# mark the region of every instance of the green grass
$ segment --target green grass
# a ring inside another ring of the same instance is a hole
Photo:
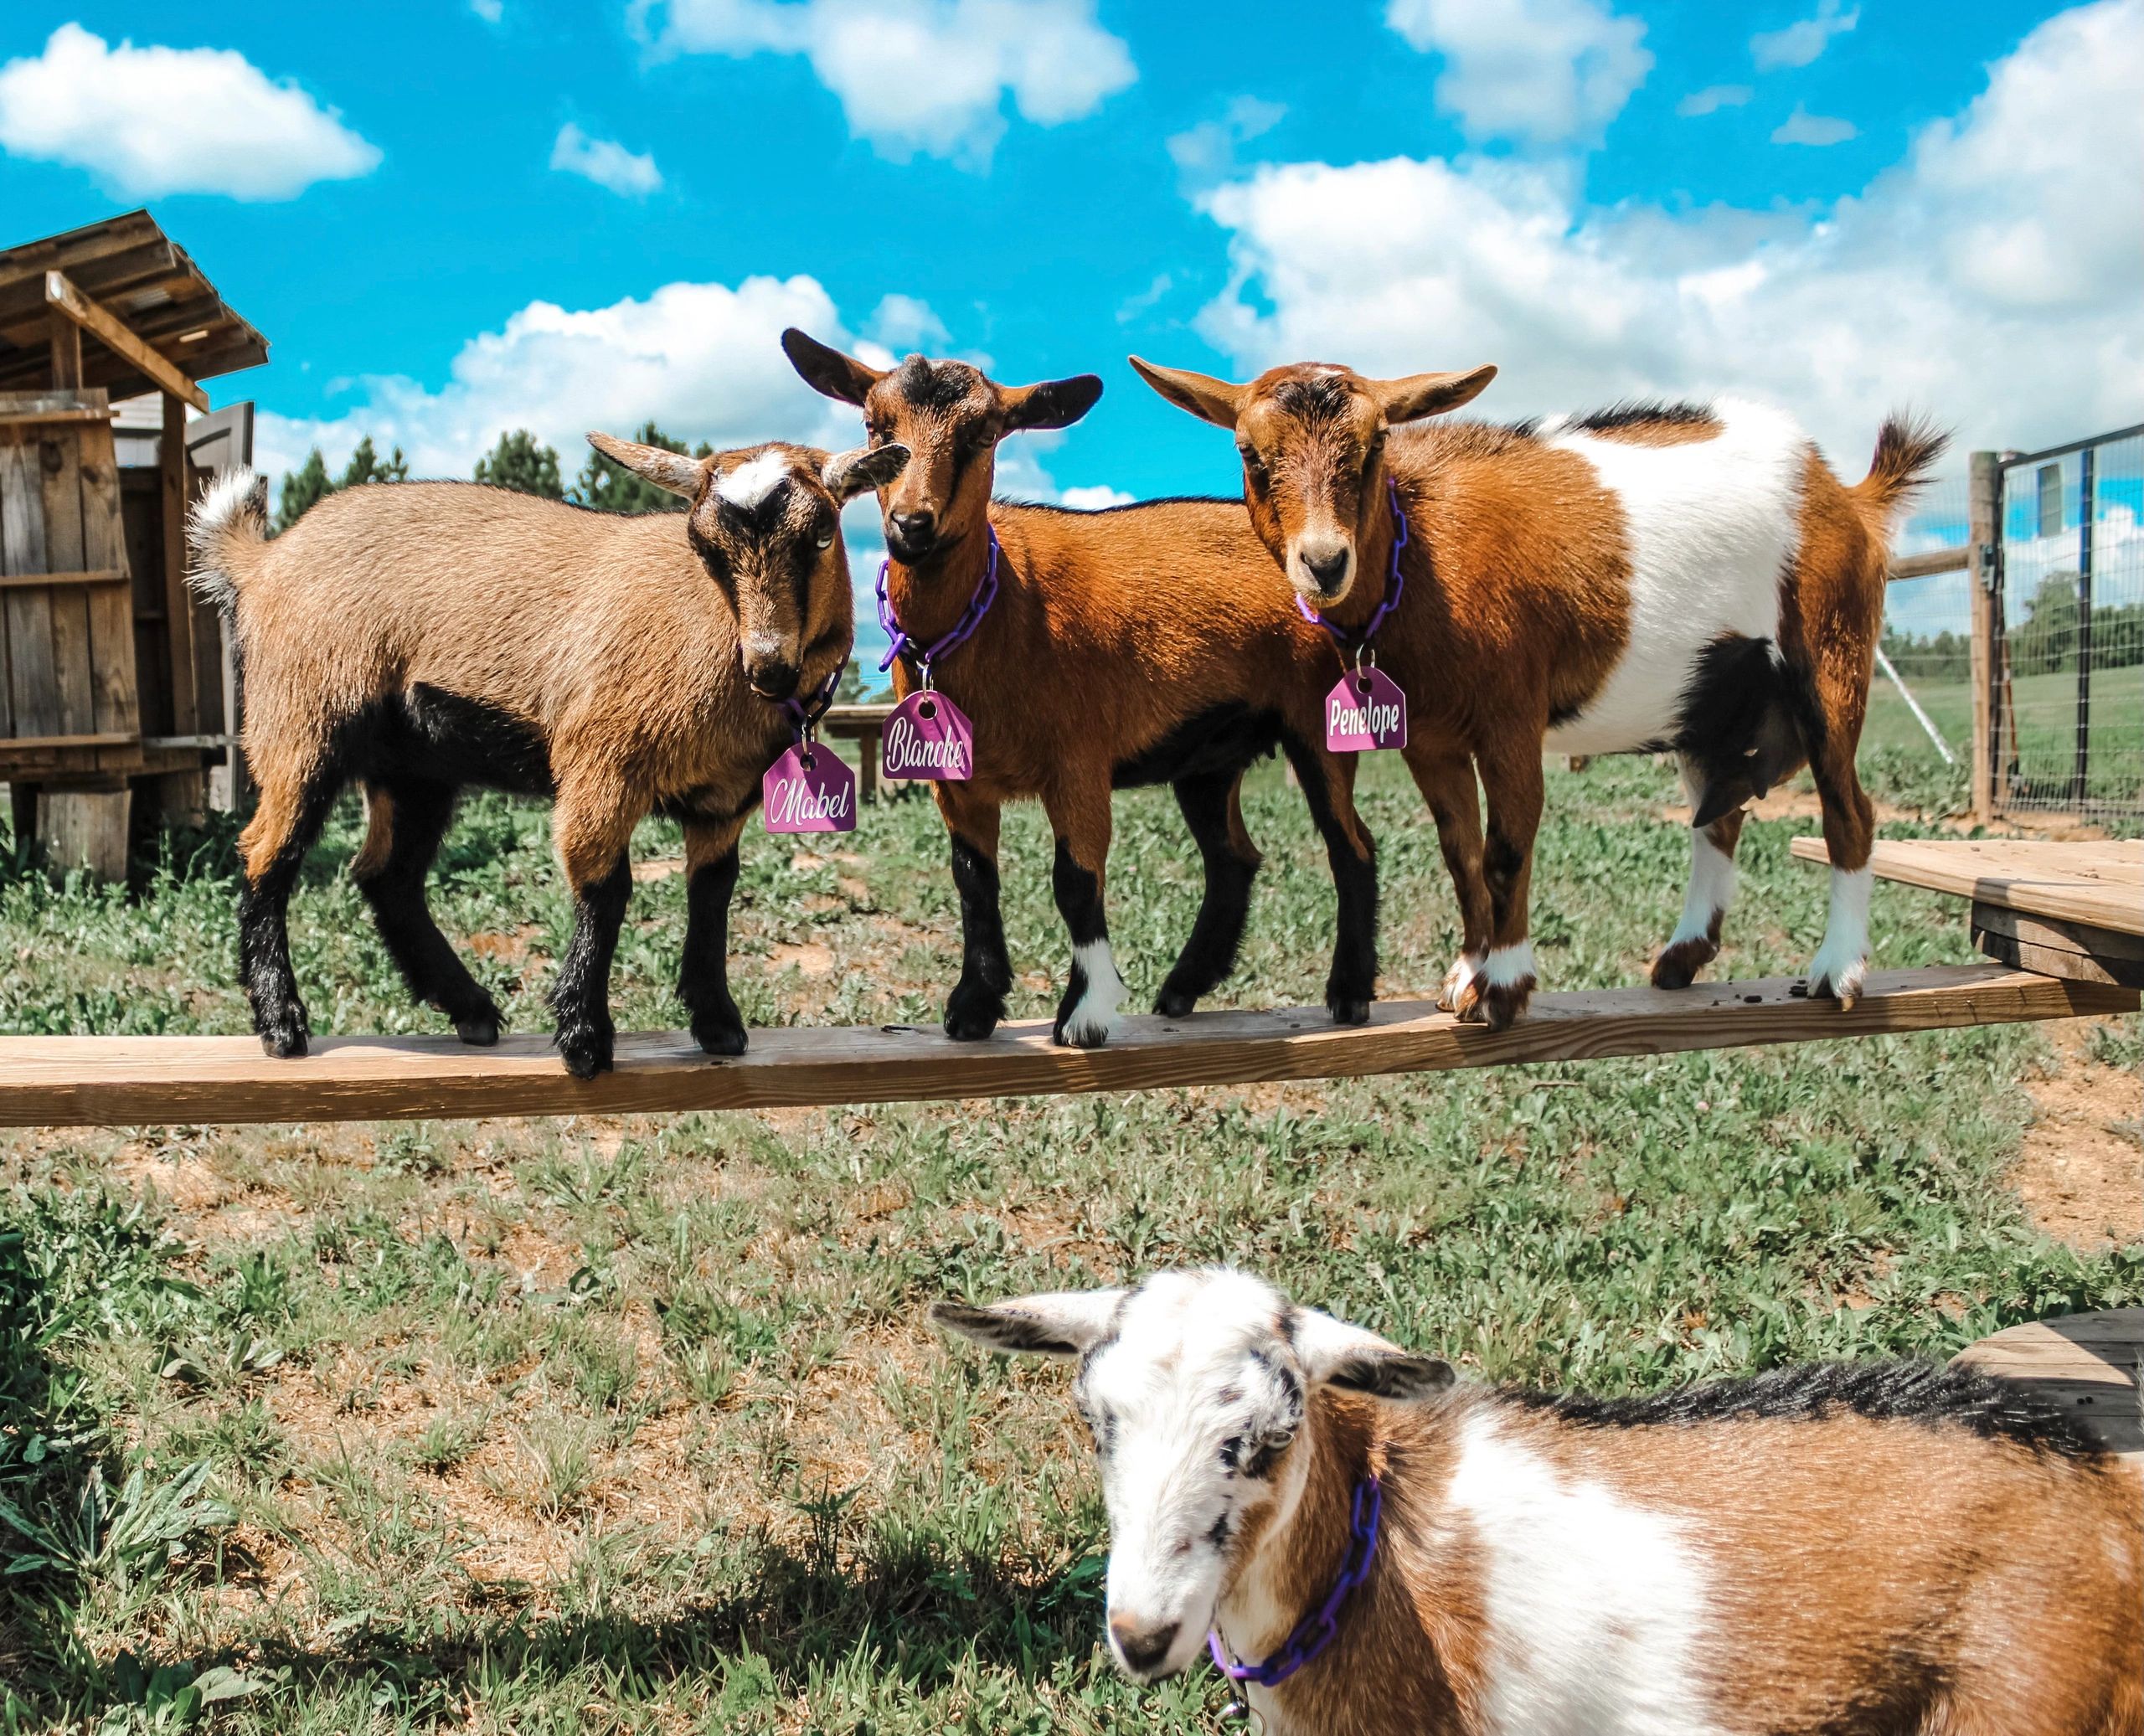
[[[2052,1058],[2042,1033],[2015,1028],[1790,1048],[1401,1079],[1099,1098],[611,1120],[0,1135],[0,1728],[988,1733],[1205,1729],[1219,1697],[1210,1677],[1143,1692],[1118,1682],[1098,1651],[1103,1516],[1060,1372],[952,1350],[918,1322],[928,1299],[1111,1280],[1163,1263],[1232,1260],[1485,1377],[1629,1390],[1822,1355],[1941,1354],[2013,1321],[2144,1299],[2144,1244],[2083,1256],[2038,1233],[2002,1181],[2031,1110],[2022,1083]],[[876,807],[838,850],[749,839],[734,975],[753,1022],[930,1019],[955,966],[954,905],[935,812],[913,799]],[[233,969],[229,840],[171,846],[130,893],[0,878],[0,1029],[243,1032]],[[1552,986],[1636,981],[1678,909],[1687,838],[1662,821],[1672,776],[1646,761],[1553,775],[1533,910]],[[450,846],[436,908],[531,1028],[569,920],[538,811],[476,801]],[[1298,797],[1265,772],[1246,804],[1268,858],[1234,1003],[1316,1002],[1331,938],[1332,894]],[[307,873],[292,940],[317,1029],[440,1029],[437,1016],[407,1006],[343,872],[357,823],[347,808]],[[1192,917],[1198,878],[1165,794],[1121,799],[1111,920],[1136,996],[1152,996]],[[1410,788],[1383,763],[1365,780],[1384,867],[1386,992],[1432,989],[1456,940],[1440,863]],[[1819,938],[1823,882],[1786,853],[1797,824],[1751,824],[1727,961],[1739,974],[1799,970]],[[1045,1012],[1064,958],[1038,815],[1008,820],[1004,883],[1020,1015]],[[638,888],[616,975],[621,1027],[672,1025],[682,876]],[[1898,966],[1971,957],[1960,905],[1887,886],[1874,906],[1878,959]],[[2135,1066],[2132,1020],[2095,1038],[2099,1063]],[[1907,800],[1908,760],[1873,753],[1882,795]],[[675,856],[675,832],[652,824],[639,855]]]
[[[2095,671],[2092,680],[2090,791],[2096,800],[2135,805],[2144,796],[2144,665]],[[2066,792],[2075,753],[2075,674],[2059,672],[2019,677],[2013,683],[2018,755],[2023,775]],[[1891,683],[1879,675],[1872,688],[1863,750],[1935,757],[1926,735]],[[1962,760],[1970,754],[1972,689],[1968,683],[1920,684],[1908,665],[1900,672],[1956,755]],[[2011,734],[2006,724],[2004,740],[2007,750]]]

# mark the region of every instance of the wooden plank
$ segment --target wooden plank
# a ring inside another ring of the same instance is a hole
[[[1677,993],[1640,988],[1538,995],[1531,1017],[1502,1033],[1461,1024],[1424,1001],[1376,1003],[1367,1027],[1334,1027],[1322,1009],[1211,1012],[1178,1021],[1135,1016],[1106,1048],[1085,1052],[1053,1045],[1047,1021],[1009,1024],[985,1043],[955,1043],[934,1026],[755,1030],[746,1056],[711,1061],[683,1033],[621,1036],[616,1071],[585,1083],[570,1077],[544,1035],[512,1036],[493,1049],[474,1049],[446,1038],[317,1038],[310,1059],[269,1060],[252,1037],[0,1037],[0,1126],[118,1125],[664,1112],[1080,1093],[1446,1070],[1530,1062],[1644,1055],[2126,1012],[2138,1007],[2137,994],[1980,966],[1875,973],[1853,1009],[1809,1000],[1797,978],[1704,985]]]
[[[135,734],[115,732],[94,732],[72,734],[24,735],[0,739],[0,755],[18,752],[42,752],[59,750],[132,744],[140,745],[140,737]]]
[[[1968,564],[1968,549],[1961,546],[1925,552],[1892,559],[1888,570],[1888,580],[1892,582],[1920,578],[1966,569]]]
[[[1993,728],[1992,688],[1996,621],[1994,596],[1987,580],[2002,553],[1999,542],[2001,475],[1998,456],[1992,451],[1975,451],[1969,460],[1968,502],[1969,679],[1971,689],[1970,788],[1975,820],[1984,827],[1992,817],[1997,776]]]
[[[159,453],[160,549],[172,710],[170,734],[198,734],[201,727],[193,677],[191,598],[184,580],[186,492],[185,420],[183,404],[168,394],[162,399],[162,428]]]
[[[130,577],[123,569],[72,570],[39,574],[0,574],[0,589],[38,587],[57,588],[125,585]]]
[[[42,487],[46,540],[46,573],[84,571],[82,506],[77,429],[43,430],[34,449]],[[70,585],[49,590],[53,623],[55,677],[59,696],[59,731],[63,734],[95,732],[89,599],[80,586]]]
[[[7,617],[9,662],[6,674],[13,688],[12,734],[37,738],[61,733],[50,595],[40,587],[10,589],[0,601]],[[0,574],[41,574],[45,568],[42,486],[34,459],[38,446],[34,430],[0,430]]]
[[[77,435],[84,528],[84,562],[94,569],[115,573],[117,583],[91,589],[89,597],[95,732],[133,738],[141,728],[135,636],[128,560],[121,520],[121,499],[114,432],[109,423],[82,428]]]
[[[81,869],[101,882],[117,883],[126,878],[131,790],[123,784],[116,790],[47,788],[39,790],[37,807],[37,838],[47,865],[60,872]]]
[[[1869,863],[1878,878],[1973,899],[1983,904],[2133,935],[2144,933],[2144,841],[2077,843],[2023,839],[1946,839],[1940,840],[1879,840]],[[1822,838],[1801,837],[1791,841],[1792,853],[1806,862],[1828,862]]]
[[[2054,1318],[2014,1326],[1977,1342],[1954,1359],[1954,1365],[2017,1382],[2078,1418],[2113,1451],[2133,1465],[2144,1468],[2144,1408],[2140,1408],[2138,1372],[2144,1361],[2144,1308],[2130,1307]]]
[[[79,390],[83,384],[83,361],[80,329],[62,311],[48,311],[48,337],[50,361],[50,383],[56,390]]]
[[[10,409],[7,405],[16,394],[0,394],[0,427],[25,424],[46,425],[91,421],[111,422],[117,413],[108,406],[95,410],[80,405],[52,409]]]
[[[170,361],[150,346],[101,306],[81,294],[64,273],[54,270],[45,274],[45,296],[49,306],[67,317],[162,391],[204,412],[210,407],[207,394]]]

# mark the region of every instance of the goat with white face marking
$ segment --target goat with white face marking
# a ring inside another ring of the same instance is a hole
[[[1235,434],[1252,523],[1299,597],[1341,628],[1360,628],[1384,602],[1398,502],[1410,533],[1400,558],[1407,590],[1375,641],[1380,666],[1410,696],[1408,765],[1435,820],[1461,907],[1462,951],[1446,981],[1446,1005],[1499,1028],[1523,1013],[1536,982],[1528,899],[1544,791],[1541,754],[1675,750],[1693,802],[1693,863],[1684,915],[1653,966],[1655,986],[1681,989],[1717,955],[1745,802],[1807,762],[1813,770],[1832,868],[1830,919],[1810,971],[1810,992],[1852,1005],[1866,976],[1872,810],[1853,764],[1882,622],[1889,523],[1942,450],[1942,437],[1897,418],[1883,425],[1868,477],[1846,487],[1789,418],[1758,404],[1641,405],[1515,428],[1415,421],[1465,404],[1490,382],[1493,368],[1378,381],[1324,363],[1277,368],[1241,386],[1132,360],[1162,396]],[[1486,841],[1474,774],[1487,801]]]
[[[680,991],[703,1048],[715,1054],[742,1053],[745,1032],[726,984],[726,927],[742,827],[760,799],[761,775],[791,739],[791,700],[815,694],[848,660],[853,611],[838,509],[900,466],[899,449],[840,456],[776,445],[696,459],[597,434],[590,441],[620,463],[692,502],[688,513],[624,518],[470,483],[403,483],[353,489],[321,502],[282,537],[265,540],[265,486],[249,471],[226,475],[200,502],[191,520],[195,587],[233,615],[247,690],[244,748],[260,801],[241,839],[240,970],[259,1035],[271,1055],[303,1055],[309,1027],[289,959],[286,910],[302,863],[345,784],[362,781],[368,806],[367,837],[353,870],[388,950],[417,998],[441,1007],[466,1043],[495,1043],[502,1016],[432,922],[423,885],[461,788],[472,785],[554,797],[553,837],[576,904],[576,924],[553,992],[559,1047],[569,1070],[587,1079],[612,1064],[607,978],[631,881],[626,850],[635,825],[653,810],[684,823],[689,906]]]
[[[940,1303],[934,1320],[989,1348],[1078,1358],[1075,1397],[1094,1432],[1111,1535],[1106,1594],[1110,1646],[1128,1674],[1151,1681],[1189,1667],[1214,1636],[1274,1736],[2144,1736],[2144,1485],[2082,1435],[2068,1416],[1990,1379],[1912,1363],[1816,1366],[1622,1401],[1454,1385],[1451,1368],[1288,1300],[1247,1275],[1212,1270],[1157,1274],[1133,1290],[1042,1294],[982,1307]],[[1346,1586],[1328,1631],[1317,1619],[1337,1584]]]
[[[790,330],[782,344],[802,378],[826,395],[861,406],[874,444],[897,440],[913,456],[880,493],[889,559],[885,590],[903,631],[921,646],[956,632],[994,572],[995,600],[933,672],[934,684],[973,722],[974,762],[970,779],[931,785],[948,831],[963,925],[963,970],[946,1004],[945,1029],[961,1040],[987,1038],[1002,1017],[1012,975],[1000,915],[997,857],[1002,805],[1038,796],[1056,839],[1052,889],[1073,943],[1072,966],[1054,1023],[1057,1041],[1088,1048],[1108,1040],[1123,989],[1109,939],[1104,894],[1114,788],[1168,782],[1200,849],[1207,879],[1199,915],[1156,1002],[1164,1016],[1185,1015],[1234,968],[1260,854],[1244,827],[1240,791],[1245,767],[1277,749],[1289,755],[1325,844],[1336,885],[1337,928],[1325,1002],[1337,1023],[1363,1023],[1375,989],[1375,847],[1353,802],[1354,756],[1326,751],[1322,702],[1341,671],[1324,635],[1256,585],[1265,554],[1234,501],[1165,500],[1086,513],[992,500],[996,446],[1009,432],[1069,426],[1097,400],[1102,384],[1092,375],[1008,389],[966,363],[910,355],[897,368],[879,369]],[[920,684],[920,669],[905,657],[894,665],[894,691],[904,698]]]

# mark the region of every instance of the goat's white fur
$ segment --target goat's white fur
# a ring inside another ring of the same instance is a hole
[[[1828,920],[1824,938],[1808,971],[1808,982],[1812,995],[1831,994],[1842,1000],[1858,999],[1867,973],[1869,949],[1868,920],[1873,870],[1866,866],[1856,871],[1832,870]]]
[[[266,494],[265,479],[251,469],[241,466],[219,471],[188,518],[187,533],[192,559],[188,578],[191,587],[203,600],[228,613],[235,606],[235,585],[220,556],[224,533],[250,521],[259,520],[265,529]]]
[[[1488,953],[1481,973],[1486,983],[1492,987],[1508,987],[1535,979],[1537,973],[1533,949],[1530,939],[1510,945],[1494,948]]]
[[[1743,400],[1724,398],[1714,405],[1722,429],[1713,439],[1658,446],[1601,438],[1551,423],[1539,431],[1546,445],[1583,456],[1622,508],[1630,569],[1631,614],[1626,649],[1597,693],[1576,718],[1548,733],[1548,751],[1584,754],[1627,751],[1675,736],[1684,691],[1706,646],[1725,633],[1778,641],[1782,572],[1798,546],[1803,475],[1811,448],[1807,435],[1782,412]]]
[[[1082,995],[1065,1022],[1064,1034],[1067,1043],[1082,1048],[1105,1045],[1113,1035],[1118,1022],[1118,1009],[1126,990],[1115,963],[1110,942],[1105,938],[1075,946],[1074,971],[1085,982]]]
[[[1483,1719],[1487,1728],[1525,1736],[1698,1736],[1713,1729],[1693,1664],[1693,1637],[1711,1629],[1701,1549],[1687,1527],[1669,1516],[1634,1507],[1599,1482],[1564,1477],[1518,1441],[1503,1437],[1492,1415],[1467,1416],[1458,1429],[1459,1459],[1444,1498],[1482,1554],[1488,1622]]]
[[[1709,942],[1714,921],[1730,909],[1737,889],[1737,871],[1734,858],[1717,847],[1703,830],[1692,830],[1692,860],[1681,918],[1668,942],[1670,946],[1693,940]]]
[[[1486,956],[1461,951],[1456,958],[1445,977],[1439,1003],[1447,1008],[1453,1007],[1471,983],[1481,974]]]
[[[773,490],[789,479],[790,471],[787,456],[779,450],[767,451],[719,476],[715,490],[720,498],[746,511],[758,506]]]

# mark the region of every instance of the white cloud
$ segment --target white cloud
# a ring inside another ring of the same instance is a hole
[[[470,10],[477,16],[489,23],[498,24],[503,17],[503,0],[469,0]]]
[[[219,193],[248,200],[287,200],[316,182],[361,177],[379,164],[382,153],[291,82],[272,80],[236,51],[111,44],[71,22],[55,28],[39,56],[15,59],[0,69],[0,147],[15,155],[86,168],[119,196],[135,198],[182,193]]]
[[[1621,110],[1653,64],[1653,55],[1640,44],[1646,28],[1641,19],[1613,14],[1600,0],[1387,0],[1386,21],[1417,50],[1441,52],[1446,63],[1435,88],[1439,107],[1456,116],[1469,139],[1510,138],[1543,146],[1595,139]]]
[[[1128,323],[1147,312],[1163,299],[1175,286],[1172,274],[1164,271],[1156,275],[1147,288],[1127,297],[1119,305],[1116,317],[1119,323]]]
[[[1827,147],[1844,142],[1858,137],[1858,129],[1852,121],[1842,118],[1810,114],[1802,105],[1797,105],[1793,111],[1770,136],[1771,143]]]
[[[1858,26],[1860,8],[1844,10],[1842,0],[1821,0],[1816,15],[1775,31],[1754,35],[1749,45],[1755,66],[1760,71],[1801,67],[1812,63],[1823,53],[1833,36],[1850,32]]]
[[[1195,188],[1210,187],[1236,172],[1238,147],[1270,131],[1287,114],[1285,106],[1247,95],[1233,98],[1220,120],[1208,120],[1167,139],[1167,147],[1185,185]]]
[[[1059,492],[1059,502],[1064,506],[1080,510],[1095,510],[1133,503],[1137,496],[1106,484],[1068,487]]]
[[[623,197],[643,198],[662,188],[663,179],[651,154],[636,154],[617,142],[591,137],[577,125],[570,121],[562,126],[554,142],[549,162],[550,168],[577,175]]]
[[[918,152],[985,165],[1007,125],[1002,107],[1008,95],[1022,118],[1046,126],[1082,117],[1137,76],[1127,46],[1096,22],[1093,0],[634,0],[631,16],[644,32],[658,8],[666,15],[657,41],[665,49],[745,57],[763,52],[801,54],[841,102],[852,131],[889,157],[904,161]]]
[[[1854,196],[1814,210],[1580,207],[1569,174],[1504,160],[1273,165],[1198,202],[1230,233],[1231,286],[1200,314],[1199,328],[1246,372],[1283,360],[1322,357],[1387,374],[1495,361],[1506,370],[1481,406],[1485,414],[1513,416],[1644,393],[1758,392],[1794,408],[1849,472],[1866,459],[1879,415],[1901,404],[1923,407],[1959,430],[1959,446],[2036,446],[2133,420],[2144,393],[2144,329],[2135,318],[2135,260],[2144,253],[2144,201],[2111,198],[2093,165],[2144,160],[2144,0],[2100,0],[2045,22],[1991,70],[1987,89],[1957,116],[1922,129],[1905,160]]]
[[[1688,95],[1677,104],[1676,114],[1684,117],[1697,117],[1710,115],[1722,109],[1745,106],[1755,94],[1751,86],[1739,85],[1712,85]]]
[[[535,301],[513,315],[501,329],[470,338],[451,363],[448,382],[436,389],[403,376],[368,379],[347,389],[354,401],[334,416],[312,420],[262,414],[256,433],[261,468],[272,473],[295,466],[314,444],[338,464],[361,435],[369,433],[381,449],[401,445],[418,476],[464,476],[502,431],[525,426],[556,448],[569,474],[585,461],[587,430],[628,434],[651,417],[675,436],[730,447],[783,437],[838,447],[860,440],[858,413],[819,396],[799,379],[777,344],[782,328],[796,324],[835,344],[849,341],[833,300],[810,276],[783,279],[756,276],[735,285],[673,281],[645,297],[581,311]]]
[[[951,344],[951,334],[944,323],[927,303],[916,297],[897,292],[883,296],[864,327],[867,337],[889,352],[903,353],[925,348],[944,350]]]

